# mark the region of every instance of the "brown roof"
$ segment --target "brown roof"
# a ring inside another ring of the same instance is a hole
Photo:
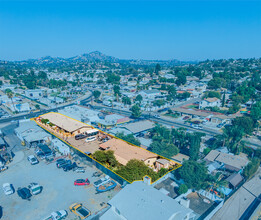
[[[227,165],[234,167],[240,170],[241,169],[246,166],[248,162],[249,162],[247,158],[244,158],[238,155],[233,155],[217,151],[218,150],[213,150],[209,152],[209,153],[204,159],[211,162],[215,161],[226,164]]]
[[[41,116],[41,118],[46,119],[47,119],[52,123],[57,126],[69,132],[73,132],[81,128],[86,127],[90,127],[91,130],[91,126],[89,126],[85,124],[74,119],[68,117],[59,113],[55,113],[51,112]]]
[[[226,180],[227,181],[231,183],[234,187],[238,186],[238,184],[242,181],[243,181],[244,178],[238,173],[233,173],[233,174],[229,176]]]
[[[108,149],[114,151],[114,154],[118,162],[124,165],[126,165],[128,161],[129,161],[132,159],[136,159],[144,161],[150,158],[156,158],[159,156],[158,155],[143,149],[142,148],[131,145],[124,141],[119,139],[114,138],[102,144],[99,146],[103,149]]]

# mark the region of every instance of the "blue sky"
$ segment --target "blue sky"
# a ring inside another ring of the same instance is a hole
[[[199,1],[195,0],[151,1],[147,0],[141,1],[134,0],[130,1],[90,1],[86,0],[76,1],[24,1],[0,0],[0,59],[9,60],[20,60],[30,58],[36,58],[48,55],[52,56],[69,57],[97,50],[109,55],[119,58],[196,60],[227,58],[238,58],[261,57],[261,1],[238,1],[234,0],[228,1],[223,0],[217,1],[211,0]]]

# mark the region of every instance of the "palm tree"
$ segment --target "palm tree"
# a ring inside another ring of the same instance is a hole
[[[212,191],[210,192],[214,192],[214,190],[221,189],[219,188],[223,187],[227,185],[227,181],[223,179],[222,180],[223,174],[221,172],[217,172],[213,178],[213,179],[208,182],[209,186],[208,184],[208,188],[207,186],[209,192]],[[224,195],[221,191],[220,194],[222,198]]]
[[[13,105],[14,113],[16,111],[15,108],[13,100],[13,92],[11,90],[7,90],[9,91],[6,91],[6,93],[9,99],[11,99],[12,105]]]

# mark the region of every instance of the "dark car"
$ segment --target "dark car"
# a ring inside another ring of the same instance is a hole
[[[65,163],[66,163],[67,160],[65,159],[58,159],[56,162],[57,169],[58,167],[59,169],[61,165]]]
[[[78,134],[75,136],[75,140],[78,140],[83,139],[87,137],[87,135],[82,134]]]
[[[171,108],[165,108],[158,110],[158,112],[162,112],[167,111]]]
[[[56,164],[57,166],[57,168],[63,168],[64,167],[72,164],[70,160],[64,160],[66,161]]]
[[[29,189],[25,187],[21,188],[19,187],[17,191],[18,196],[22,198],[23,199],[30,201],[30,198],[32,195]]]
[[[71,164],[69,164],[63,167],[63,170],[66,172],[73,169],[77,167],[77,164],[75,162]]]
[[[186,120],[190,118],[189,116],[186,116],[182,119],[185,120]]]

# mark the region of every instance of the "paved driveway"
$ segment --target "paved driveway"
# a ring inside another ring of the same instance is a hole
[[[64,209],[68,211],[69,214],[68,219],[74,219],[75,215],[69,212],[68,208],[72,203],[79,202],[83,203],[93,214],[103,208],[99,205],[102,201],[106,203],[113,195],[117,193],[117,189],[112,191],[99,194],[96,194],[95,188],[91,185],[87,187],[77,186],[73,185],[74,180],[78,178],[88,178],[92,183],[99,178],[93,178],[92,173],[98,170],[92,167],[87,167],[85,173],[64,172],[63,170],[56,168],[54,163],[48,165],[42,161],[38,164],[33,166],[29,164],[26,158],[32,152],[28,151],[24,151],[24,158],[15,164],[11,165],[9,169],[0,174],[0,204],[3,208],[3,219],[8,220],[35,220],[42,219],[47,216],[53,211]],[[41,194],[32,197],[31,201],[23,200],[16,193],[8,196],[4,195],[2,188],[4,182],[12,183],[16,191],[18,187],[28,186],[29,183],[36,182],[43,186],[43,190]]]

